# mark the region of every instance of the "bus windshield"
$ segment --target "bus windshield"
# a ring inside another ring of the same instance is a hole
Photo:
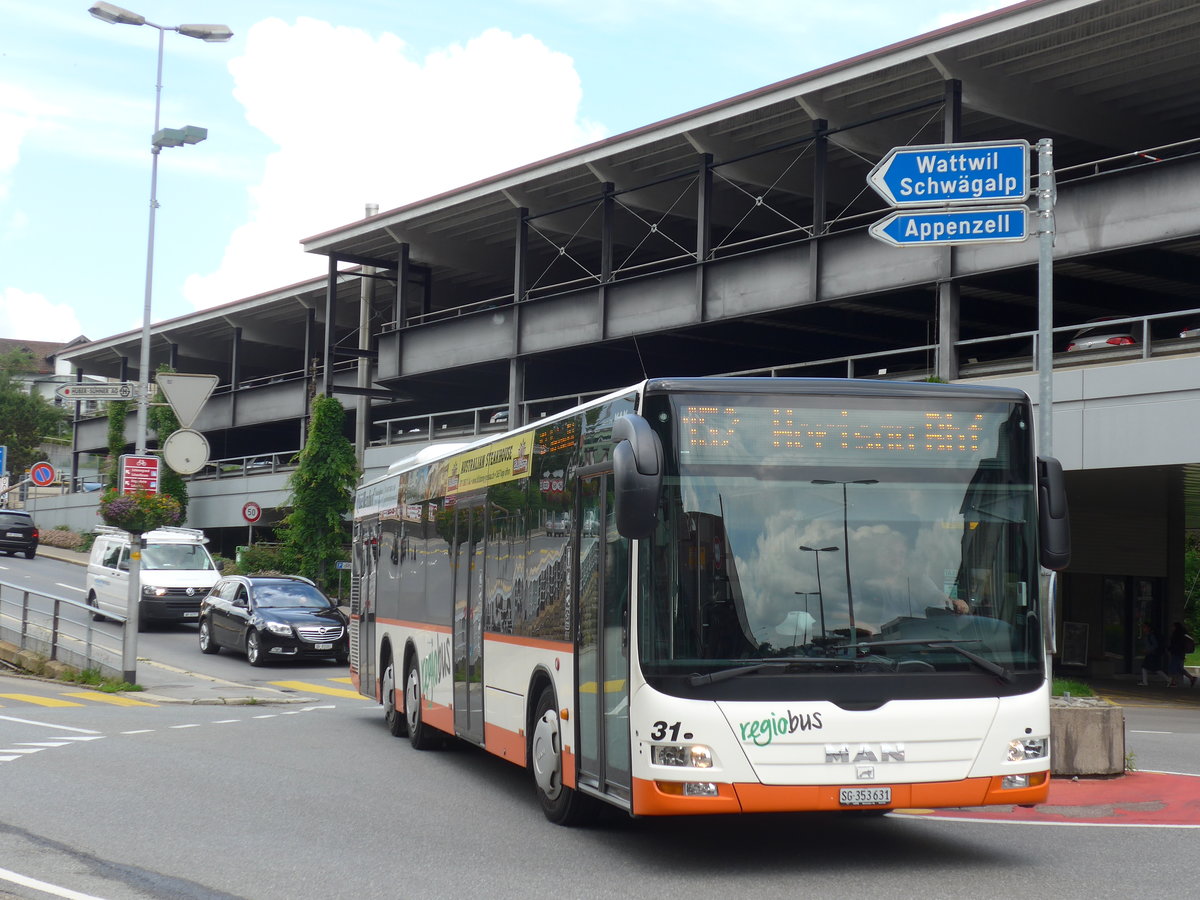
[[[646,677],[680,676],[695,685],[739,676],[910,674],[981,672],[995,679],[1043,670],[1043,647],[1038,614],[1034,467],[1026,403],[974,398],[896,399],[759,394],[708,396],[682,394],[647,398],[647,418],[658,428],[668,462],[658,529],[640,564],[639,657]]]

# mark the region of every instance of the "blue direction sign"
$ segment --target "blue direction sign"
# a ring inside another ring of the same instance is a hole
[[[886,243],[902,246],[920,246],[1013,241],[1026,240],[1028,211],[1024,206],[1007,208],[982,208],[967,210],[918,211],[898,211],[873,224],[869,230],[870,235]]]
[[[893,148],[868,174],[868,184],[893,206],[911,207],[1023,202],[1029,194],[1029,172],[1030,144],[1023,140],[1001,142],[930,145]]]

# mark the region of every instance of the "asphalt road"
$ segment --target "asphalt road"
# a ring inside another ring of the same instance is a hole
[[[250,668],[240,656],[204,657],[196,648],[193,628],[145,634],[147,650],[237,676],[309,685],[312,703],[231,707],[149,703],[118,705],[67,695],[71,686],[0,676],[0,695],[24,693],[74,704],[50,707],[0,699],[0,896],[134,898],[448,897],[723,898],[747,895],[987,898],[1027,892],[1064,898],[1155,896],[1145,885],[1184,867],[1194,854],[1197,822],[1189,827],[1089,826],[1083,821],[1055,824],[965,820],[921,815],[811,815],[631,820],[617,813],[586,829],[563,829],[544,821],[525,772],[471,747],[419,753],[387,732],[378,705],[346,693],[338,666]],[[1138,767],[1200,775],[1200,710],[1159,706],[1149,698],[1126,709],[1128,745]],[[70,583],[70,573],[38,561],[39,576]],[[6,580],[26,562],[3,559]]]

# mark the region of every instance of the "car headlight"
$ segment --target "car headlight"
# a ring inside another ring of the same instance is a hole
[[[267,630],[275,634],[286,636],[292,636],[292,629],[290,625],[280,622],[269,621],[264,623]]]
[[[167,591],[166,588],[150,585],[142,585],[142,595],[145,597],[157,597],[165,595]]]
[[[1042,758],[1046,758],[1048,751],[1048,739],[1044,737],[1030,738],[1013,739],[1009,744],[1006,755],[1006,762],[1017,762]]]
[[[713,759],[711,749],[704,745],[651,745],[651,762],[658,765],[680,767],[709,768],[713,767]]]

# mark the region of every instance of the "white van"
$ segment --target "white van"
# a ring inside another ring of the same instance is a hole
[[[202,531],[187,528],[165,527],[144,534],[140,568],[139,626],[149,623],[194,621],[198,619],[200,602],[219,577],[220,573],[205,545],[207,540]],[[106,612],[128,616],[130,534],[109,526],[100,526],[90,555],[86,579],[87,601],[96,611],[92,618],[103,619]]]

